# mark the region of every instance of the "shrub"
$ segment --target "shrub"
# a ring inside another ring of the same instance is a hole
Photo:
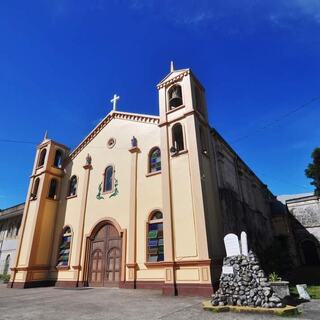
[[[10,274],[0,274],[0,280],[2,280],[4,282],[8,282],[10,279]]]
[[[280,278],[276,272],[271,272],[273,273],[269,274],[269,280],[270,282],[274,282],[281,281],[281,276]]]

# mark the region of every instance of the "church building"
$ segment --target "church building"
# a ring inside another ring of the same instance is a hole
[[[52,285],[66,287],[102,287],[139,288],[160,289],[166,295],[210,295],[220,276],[222,260],[225,255],[223,238],[226,233],[233,232],[239,235],[244,229],[248,235],[249,246],[262,250],[272,242],[271,203],[276,200],[272,194],[209,123],[204,88],[190,69],[175,70],[171,64],[171,71],[157,86],[159,97],[159,116],[121,112],[116,110],[117,96],[114,97],[114,108],[87,136],[74,150],[47,137],[38,145],[26,200],[14,264],[8,287],[19,288]]]

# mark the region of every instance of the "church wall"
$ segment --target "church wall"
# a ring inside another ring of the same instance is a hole
[[[150,175],[148,173],[148,163],[149,151],[156,146],[160,147],[160,136],[158,127],[154,126],[152,129],[152,133],[145,135],[143,139],[143,146],[139,141],[138,143],[141,153],[138,154],[137,177],[137,227],[136,258],[138,266],[137,277],[138,281],[152,280],[159,281],[164,279],[164,272],[160,269],[149,269],[144,265],[147,261],[147,224],[149,216],[154,210],[159,210],[163,212],[162,201],[161,173]]]
[[[29,208],[28,212],[27,217],[26,216],[27,221],[24,232],[24,239],[28,239],[32,239],[33,235],[33,228],[36,222],[37,212],[36,213],[37,208],[37,204],[34,200],[29,203]],[[21,247],[19,260],[19,264],[22,266],[26,266],[28,262],[29,254],[29,249],[33,241],[29,240],[31,241],[22,241],[21,243]]]
[[[209,146],[208,155],[201,153],[202,165],[202,176],[204,199],[206,206],[206,224],[209,247],[210,258],[213,259],[214,263],[223,257],[224,253],[224,247],[222,239],[223,237],[222,233],[221,216],[221,210],[219,201],[217,176],[214,171],[216,164],[214,157],[214,150]]]
[[[184,154],[172,159],[171,164],[172,190],[172,205],[173,217],[174,233],[175,253],[175,257],[177,260],[184,259],[193,259],[198,257],[194,216],[194,209],[190,179],[190,172],[188,154]]]
[[[219,190],[223,214],[222,214],[224,222],[223,224],[224,234],[231,232],[235,233],[239,235],[243,229],[248,233],[249,245],[254,249],[260,252],[267,248],[273,242],[273,232],[271,218],[271,210],[270,205],[273,200],[273,196],[267,188],[252,172],[248,167],[228,145],[223,140],[218,134],[213,134],[213,142],[217,151],[218,163],[217,167],[219,178]]]
[[[85,237],[89,235],[94,226],[101,220],[110,217],[116,220],[122,229],[126,229],[130,233],[129,218],[130,180],[131,174],[131,155],[129,151],[131,144],[130,140],[134,134],[138,141],[138,145],[141,151],[138,155],[137,178],[137,261],[141,266],[142,270],[138,273],[138,277],[153,279],[163,279],[163,270],[147,270],[144,265],[146,261],[146,225],[148,216],[153,210],[162,208],[161,174],[147,176],[149,151],[155,146],[159,146],[159,130],[157,126],[152,124],[138,124],[130,121],[112,120],[96,137],[67,167],[67,174],[62,185],[62,193],[66,194],[69,177],[75,174],[79,177],[78,193],[77,197],[65,200],[63,195],[57,220],[55,248],[52,263],[56,264],[56,254],[59,240],[63,226],[70,225],[73,230],[73,240],[70,266],[74,264],[75,253],[80,249],[76,240],[77,235],[79,211],[81,210],[81,202],[83,186],[84,164],[88,152],[92,158],[92,169],[90,173],[90,177],[85,217],[84,236],[82,247],[82,258],[85,254]],[[118,194],[110,197],[111,193],[101,194],[104,199],[98,200],[97,197],[99,184],[103,182],[103,174],[106,167],[111,164],[115,166],[115,177],[118,181]],[[111,149],[107,149],[107,142],[110,137],[116,137],[116,145]],[[66,278],[66,271],[60,271],[58,279]],[[126,259],[128,259],[128,249]]]
[[[54,226],[55,222],[56,214],[57,202],[53,200],[47,200],[42,210],[43,210],[44,214],[42,214],[38,223],[39,228],[36,235],[36,240],[34,244],[35,254],[33,258],[33,263],[37,265],[48,265],[51,258],[51,251],[48,251],[48,244],[52,244]]]
[[[55,223],[54,242],[52,253],[51,262],[51,266],[55,267],[57,262],[59,244],[61,240],[62,232],[64,227],[69,226],[73,232],[72,239],[73,239],[72,243],[70,265],[75,265],[76,261],[75,260],[76,255],[74,253],[79,249],[75,240],[78,235],[78,228],[81,205],[81,200],[83,196],[84,178],[84,174],[83,163],[85,163],[85,159],[81,159],[81,161],[72,162],[72,161],[68,163],[65,169],[65,174],[62,180],[60,195],[60,199],[59,204],[58,211]],[[69,184],[70,178],[74,175],[76,175],[78,179],[77,192],[77,196],[68,198]],[[54,267],[52,271],[53,275],[51,276],[56,276],[57,272]]]

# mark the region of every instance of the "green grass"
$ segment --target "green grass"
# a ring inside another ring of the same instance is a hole
[[[11,280],[10,279],[10,274],[5,274],[7,275],[1,274],[0,275],[0,280],[7,281]]]
[[[311,285],[307,287],[307,290],[309,294],[312,299],[320,299],[320,286],[318,285]],[[298,297],[299,295],[295,286],[291,286],[290,289],[290,294],[295,297]]]

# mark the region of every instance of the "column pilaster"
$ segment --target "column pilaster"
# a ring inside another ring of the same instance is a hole
[[[130,214],[129,218],[128,251],[128,261],[127,265],[128,271],[128,280],[127,286],[134,288],[136,287],[136,273],[137,269],[136,254],[136,240],[137,218],[137,168],[138,154],[140,153],[140,149],[137,147],[133,147],[128,150],[131,154],[131,169],[130,192],[130,200],[129,206]]]
[[[90,173],[92,169],[91,160],[90,161],[90,162],[83,166],[83,167],[85,171],[84,176],[84,180],[82,196],[81,203],[79,220],[77,238],[76,242],[77,244],[76,256],[75,261],[75,265],[72,267],[76,270],[77,286],[79,286],[81,272],[82,274],[82,279],[83,277],[83,273],[84,267],[82,261],[82,253],[84,238],[83,240],[84,234],[84,229],[86,212],[87,204],[88,189],[90,180]]]

